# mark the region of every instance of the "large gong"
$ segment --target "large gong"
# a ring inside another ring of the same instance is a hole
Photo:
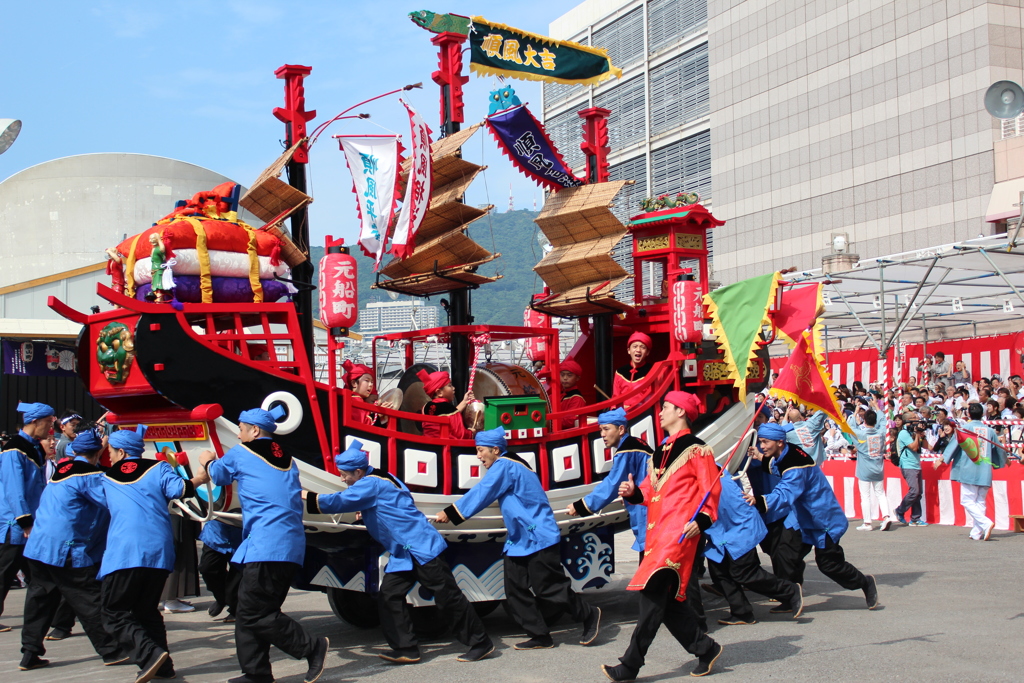
[[[545,401],[549,400],[546,391],[536,376],[521,366],[505,363],[478,364],[475,377],[473,391],[476,398],[482,400],[488,397],[499,396],[541,396]],[[429,372],[434,372],[438,369],[431,364],[419,363],[404,372],[397,386],[405,393],[401,410],[414,413],[420,413],[423,407],[429,400],[417,375],[420,369],[425,369]],[[482,402],[474,411],[472,406],[468,407],[464,414],[464,423],[470,427],[480,428],[482,421]],[[422,434],[419,421],[399,420],[399,431],[416,434]]]

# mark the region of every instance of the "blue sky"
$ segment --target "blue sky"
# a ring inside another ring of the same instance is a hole
[[[165,156],[207,167],[247,185],[280,154],[284,128],[270,112],[283,103],[283,82],[274,77],[273,71],[286,62],[314,67],[306,82],[307,108],[318,112],[309,129],[361,100],[421,80],[425,89],[410,92],[409,101],[434,128],[438,121],[438,89],[429,78],[436,65],[436,50],[429,42],[431,34],[410,22],[408,12],[423,9],[483,17],[546,35],[548,24],[577,4],[574,0],[521,0],[511,3],[449,1],[439,5],[394,1],[162,0],[139,2],[73,0],[64,2],[44,2],[5,3],[0,61],[4,65],[0,118],[20,118],[24,126],[16,143],[0,157],[0,179],[51,159],[84,153],[125,152]],[[313,149],[310,170],[314,200],[310,213],[312,244],[320,244],[328,232],[351,242],[357,233],[354,198],[342,155],[329,134],[385,133],[371,122],[349,121],[334,124]],[[491,168],[471,187],[470,204],[492,203],[504,212],[511,182],[518,208],[529,208],[543,197],[534,184],[513,170],[487,133],[480,131],[463,151],[466,157]],[[374,122],[408,137],[408,121],[395,97],[365,107]],[[483,120],[493,79],[472,76],[465,90],[467,123]],[[533,82],[512,81],[519,95],[540,116],[540,87]]]

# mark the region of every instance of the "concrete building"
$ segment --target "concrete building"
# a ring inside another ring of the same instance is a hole
[[[563,150],[579,145],[560,129],[587,103],[621,110],[612,118],[613,178],[635,177],[634,196],[695,189],[708,201],[714,186],[714,213],[728,223],[715,231],[714,277],[724,283],[792,265],[802,270],[820,266],[834,235],[844,234],[860,257],[878,256],[1000,232],[1019,211],[1019,192],[1024,189],[1024,164],[1018,161],[1024,122],[1001,124],[986,112],[981,99],[990,84],[1000,79],[1023,80],[1022,11],[1015,0],[651,0],[587,0],[551,24],[551,35],[606,47],[625,73],[623,79],[594,88],[545,86],[545,116]],[[685,65],[703,51],[706,84],[689,80]],[[674,60],[681,60],[675,90],[661,85]],[[700,104],[699,87],[707,87],[707,104]]]
[[[648,197],[684,191],[698,192],[707,206],[712,203],[711,120],[709,116],[707,4],[705,0],[587,0],[550,24],[549,36],[606,48],[614,64],[623,69],[623,76],[593,87],[545,84],[543,90],[544,124],[568,163],[581,175],[586,162],[580,149],[582,120],[576,112],[593,105],[611,110],[609,122],[611,180],[632,179],[636,184],[625,187],[617,198],[615,212],[621,221],[641,212],[639,202]],[[613,252],[617,261],[631,271],[630,242],[627,238]],[[631,282],[617,289],[618,296],[632,298]]]
[[[422,299],[403,300],[367,303],[359,312],[358,323],[360,333],[365,337],[411,330],[437,327],[440,323],[440,310],[438,306],[426,304]]]

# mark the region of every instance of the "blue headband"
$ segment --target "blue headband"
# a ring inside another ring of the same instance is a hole
[[[54,409],[48,405],[43,403],[25,403],[19,402],[16,409],[19,412],[23,413],[23,421],[27,424],[39,419],[53,416],[55,413]]]
[[[279,404],[269,411],[258,408],[247,410],[242,412],[239,417],[239,423],[251,424],[271,433],[276,432],[278,426],[276,420],[285,416],[286,412]]]
[[[759,438],[778,441],[785,441],[787,432],[783,427],[775,423],[765,423],[758,428],[757,433]]]
[[[95,430],[90,429],[77,435],[70,445],[71,450],[77,455],[82,455],[94,453],[98,451],[102,448],[102,440]]]
[[[627,418],[625,410],[622,408],[616,408],[616,409],[605,412],[598,416],[598,424],[603,425],[608,424],[625,427],[628,426]]]
[[[493,429],[479,432],[475,434],[475,442],[477,446],[492,447],[499,448],[502,453],[506,452],[507,448],[507,442],[505,438],[505,431],[501,426]]]
[[[367,454],[363,449],[363,443],[354,439],[346,450],[335,457],[335,463],[339,470],[346,471],[352,471],[360,469],[369,470],[370,468]]]
[[[114,449],[121,449],[130,455],[137,456],[141,455],[145,449],[144,435],[149,427],[139,424],[135,431],[123,430],[118,430],[111,435],[108,442],[110,447]]]

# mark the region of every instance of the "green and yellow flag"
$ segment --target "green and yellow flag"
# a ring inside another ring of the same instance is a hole
[[[763,325],[770,324],[768,310],[774,301],[780,277],[780,273],[777,272],[741,281],[716,290],[704,296],[704,302],[710,313],[718,344],[724,355],[730,378],[734,379],[736,387],[744,394],[749,361],[755,357],[756,344]]]

